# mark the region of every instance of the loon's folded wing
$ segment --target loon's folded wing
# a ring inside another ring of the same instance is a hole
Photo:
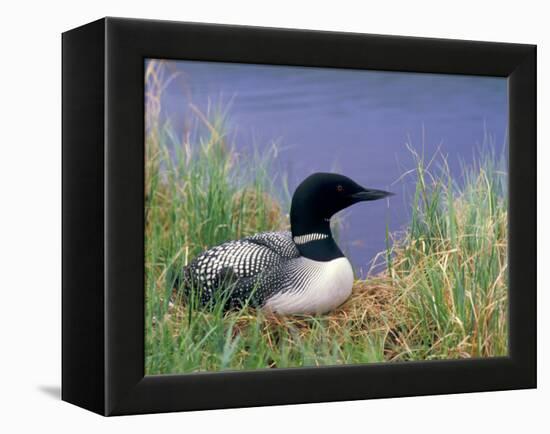
[[[252,242],[256,244],[266,246],[276,254],[286,259],[298,258],[300,254],[292,238],[292,235],[290,231],[279,231],[277,232],[263,232],[244,239],[244,240]]]
[[[254,285],[258,276],[267,273],[289,259],[299,257],[299,252],[292,240],[291,232],[264,232],[250,237],[235,241],[231,241],[212,248],[200,254],[184,269],[184,281],[187,292],[191,287],[201,291],[202,302],[207,302],[219,286],[230,283],[234,285],[235,295],[240,299],[248,296],[255,290]],[[264,298],[259,293],[259,299]]]

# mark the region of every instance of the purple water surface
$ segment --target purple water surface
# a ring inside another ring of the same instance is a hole
[[[504,146],[507,126],[507,82],[505,78],[318,68],[254,65],[185,61],[169,61],[169,69],[180,73],[178,79],[171,82],[164,94],[163,115],[170,117],[175,129],[181,129],[192,114],[190,103],[205,111],[209,102],[231,102],[229,109],[229,133],[238,148],[246,152],[254,147],[264,149],[276,141],[280,150],[276,168],[288,174],[291,192],[303,178],[316,171],[335,171],[349,176],[364,186],[386,189],[397,193],[392,199],[355,205],[344,212],[343,225],[339,234],[339,243],[359,273],[364,274],[376,254],[386,248],[386,224],[391,232],[403,230],[409,221],[413,176],[394,182],[405,172],[414,167],[410,152],[404,144],[408,142],[431,159],[438,147],[447,158],[454,177],[460,178],[460,161],[470,162],[488,132],[499,151]]]

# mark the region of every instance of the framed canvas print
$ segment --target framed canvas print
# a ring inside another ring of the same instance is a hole
[[[62,399],[104,415],[112,415],[528,388],[536,387],[536,163],[536,48],[528,45],[430,39],[107,18],[63,33],[63,352]]]

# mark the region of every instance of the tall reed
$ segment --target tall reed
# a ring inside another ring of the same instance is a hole
[[[458,182],[454,180],[444,157],[439,155],[440,168],[432,170],[427,168],[423,158],[411,148],[416,161],[416,187],[411,206],[412,217],[406,237],[394,246],[390,277],[397,291],[402,321],[391,333],[390,346],[397,357],[403,359],[422,359],[457,357],[481,357],[507,354],[507,300],[507,189],[506,158],[496,155],[493,148],[485,147],[470,165],[462,165],[463,179]]]

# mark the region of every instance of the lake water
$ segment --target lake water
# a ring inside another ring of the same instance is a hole
[[[507,81],[503,78],[450,75],[252,65],[182,61],[169,61],[169,68],[182,74],[166,88],[163,104],[164,114],[170,117],[176,128],[182,128],[184,120],[191,116],[190,103],[204,110],[209,102],[231,102],[229,113],[230,135],[239,149],[247,150],[254,146],[261,149],[276,141],[280,149],[276,166],[288,173],[291,190],[309,174],[319,171],[335,171],[346,175],[367,187],[386,189],[397,193],[392,199],[358,204],[343,212],[343,222],[338,241],[357,271],[364,275],[376,254],[385,249],[386,224],[392,232],[404,229],[409,220],[412,176],[396,182],[402,174],[414,166],[411,156],[404,143],[409,142],[429,159],[439,149],[446,155],[454,177],[460,179],[460,161],[470,162],[488,132],[498,150],[503,148],[506,139],[507,117]]]

